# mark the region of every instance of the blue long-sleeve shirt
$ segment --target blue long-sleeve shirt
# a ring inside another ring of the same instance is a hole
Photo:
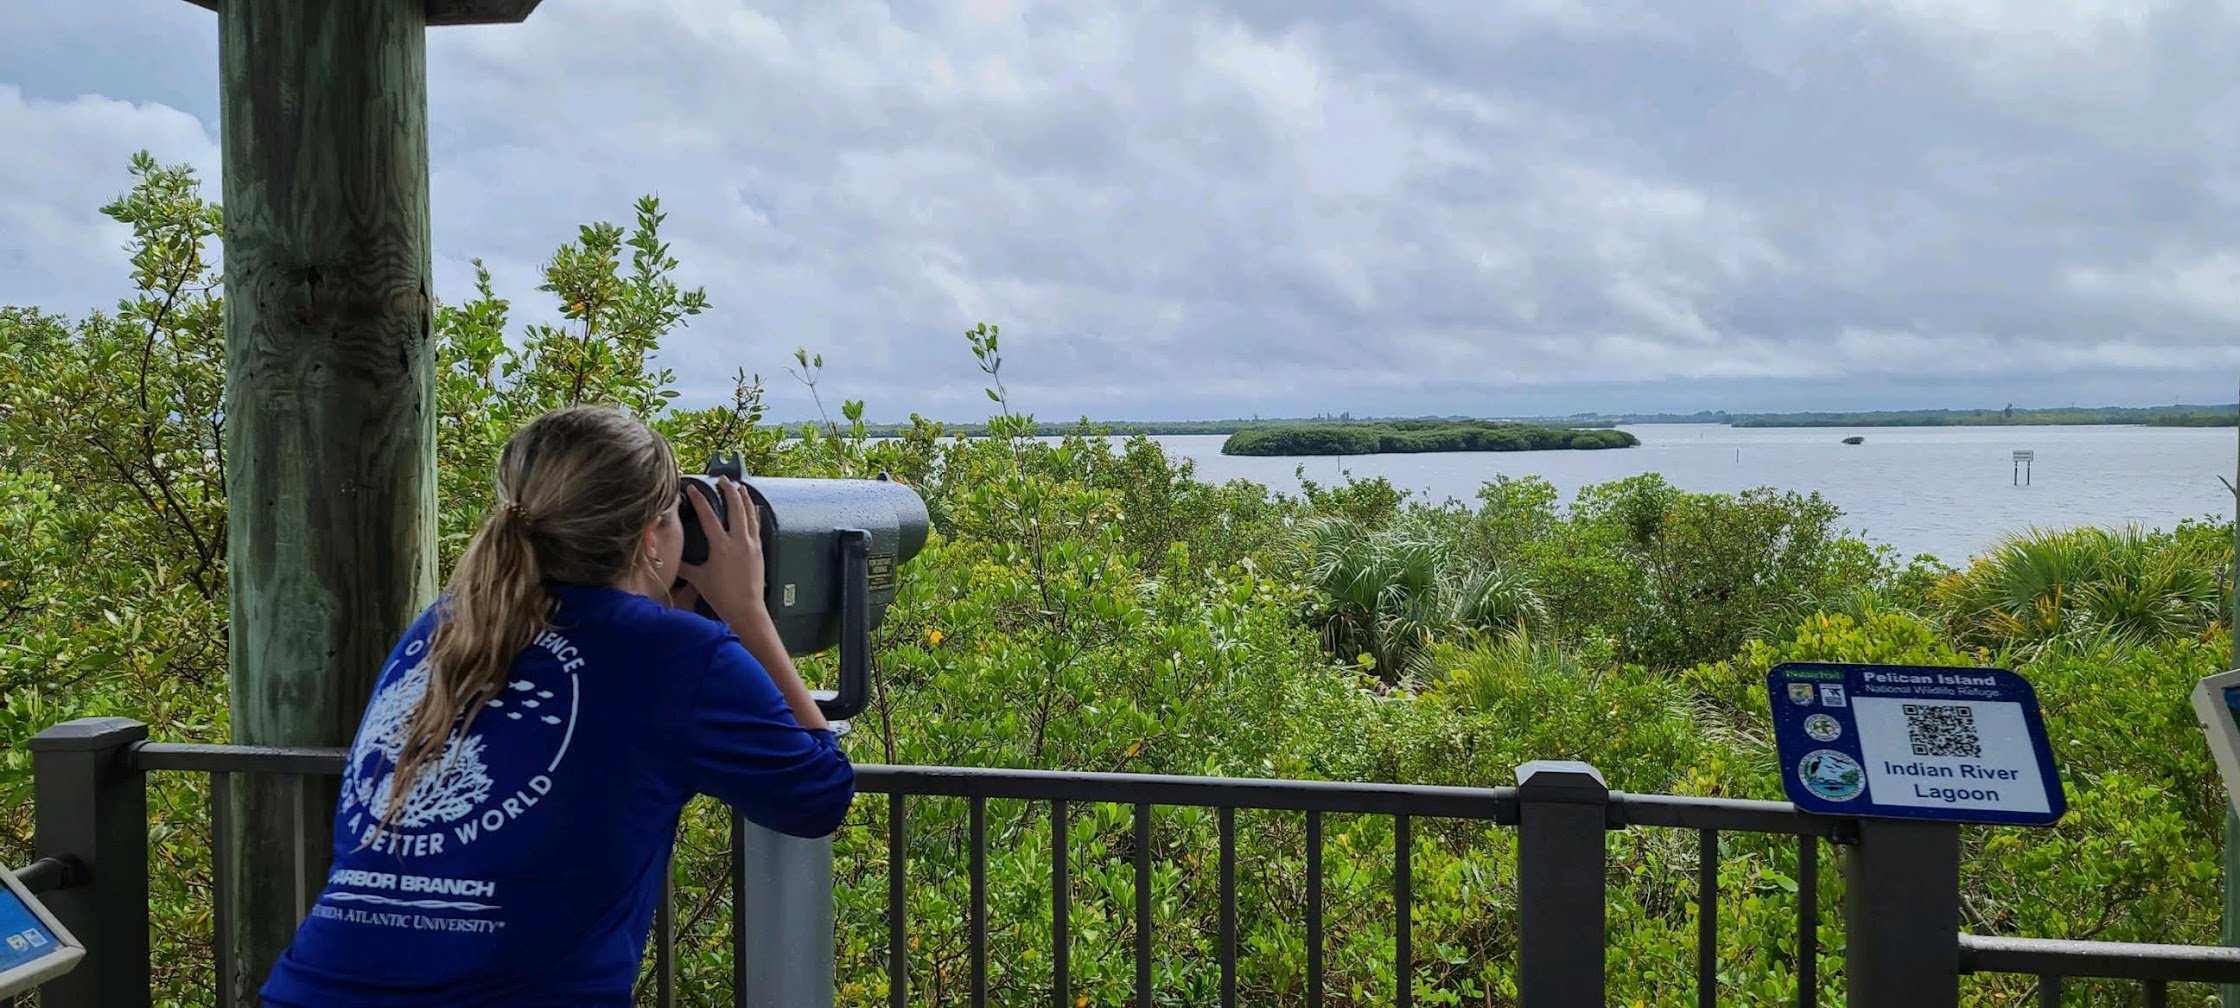
[[[683,805],[695,793],[720,798],[760,825],[800,837],[824,836],[838,828],[854,793],[854,770],[829,731],[803,729],[759,664],[723,625],[618,589],[557,586],[552,628],[517,656],[505,684],[411,792],[392,830],[377,829],[389,803],[392,762],[416,701],[427,687],[427,650],[434,614],[424,612],[391,652],[352,747],[335,820],[334,860],[325,888],[262,992],[276,1008],[402,1008],[406,1006],[628,1006]]]

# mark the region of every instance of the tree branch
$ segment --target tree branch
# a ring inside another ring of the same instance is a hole
[[[137,394],[139,407],[143,414],[143,424],[148,406],[147,397],[148,372],[152,358],[153,348],[163,325],[168,319],[186,282],[186,277],[182,275],[174,280],[165,292],[164,299],[148,326],[148,331],[143,347],[137,379]]]
[[[108,459],[118,476],[118,481],[128,486],[152,512],[161,513],[165,511],[165,505],[157,500],[136,476],[132,466],[119,457],[115,451],[98,438],[87,437],[84,442]],[[156,473],[158,485],[166,490],[165,499],[172,502],[171,507],[178,517],[165,519],[167,523],[176,525],[185,531],[193,543],[198,557],[206,561],[212,556],[209,546],[192,522],[177,505],[160,473]],[[198,577],[195,586],[205,599],[213,597],[213,589]]]

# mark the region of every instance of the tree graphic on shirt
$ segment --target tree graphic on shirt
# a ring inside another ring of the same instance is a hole
[[[413,712],[430,685],[430,667],[424,659],[378,693],[370,704],[352,751],[344,785],[345,796],[377,814],[387,812],[394,782],[394,764],[401,751]],[[479,734],[450,738],[440,758],[419,775],[404,802],[394,826],[417,829],[437,822],[452,823],[469,815],[491,792],[493,783],[483,758],[484,740]]]

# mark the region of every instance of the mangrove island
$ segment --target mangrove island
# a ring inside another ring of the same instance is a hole
[[[1238,431],[1224,442],[1222,454],[1252,456],[1358,455],[1396,453],[1625,448],[1640,444],[1633,434],[1615,429],[1572,429],[1503,421],[1426,419],[1347,423],[1337,422],[1270,425]]]

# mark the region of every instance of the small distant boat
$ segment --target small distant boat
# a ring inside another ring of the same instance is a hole
[[[1842,443],[1848,445],[1856,445],[1863,444],[1865,437],[1856,435],[1843,438]]]

